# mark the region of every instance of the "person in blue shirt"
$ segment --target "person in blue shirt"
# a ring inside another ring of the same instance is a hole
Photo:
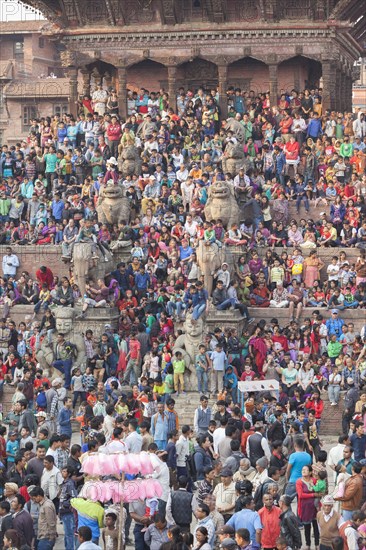
[[[153,436],[155,444],[157,445],[159,450],[165,450],[167,445],[168,435],[168,427],[169,425],[168,418],[165,411],[165,404],[160,402],[157,406],[158,412],[152,416],[151,421],[151,435]]]
[[[189,246],[188,242],[185,238],[183,241],[182,239],[182,246],[179,247],[180,261],[186,261],[190,258],[193,253],[193,249]]]
[[[72,427],[71,423],[72,413],[72,400],[69,396],[63,399],[64,407],[60,411],[58,417],[57,423],[58,427],[58,431],[60,435],[68,435],[71,440],[72,432]]]
[[[319,117],[318,113],[315,112],[309,122],[307,130],[307,137],[312,139],[315,141],[322,133],[322,128],[321,121]]]
[[[287,467],[286,474],[286,478],[288,481],[285,492],[286,496],[287,495],[293,500],[296,495],[296,481],[302,477],[302,470],[303,466],[309,465],[313,462],[310,454],[304,451],[305,445],[304,439],[300,437],[294,439],[294,452],[290,455],[289,460]]]
[[[140,267],[139,271],[136,273],[135,278],[135,284],[139,297],[143,296],[145,294],[150,283],[150,278],[149,274],[145,271],[144,267]]]
[[[8,470],[10,470],[14,465],[15,458],[19,451],[20,447],[16,432],[10,432],[9,434],[9,438],[6,444],[6,452],[7,458]]]
[[[248,529],[250,536],[250,540],[254,542],[260,543],[261,537],[261,532],[263,528],[260,518],[259,514],[253,510],[253,500],[252,496],[247,496],[242,499],[242,503],[243,507],[241,511],[234,513],[233,515],[226,524],[232,527],[237,531],[239,529],[244,528]]]
[[[51,204],[52,212],[52,217],[57,221],[61,221],[64,208],[64,203],[61,199],[59,194],[55,193],[54,198],[54,199]]]
[[[354,452],[354,459],[357,463],[365,459],[366,443],[366,436],[364,433],[364,427],[363,422],[355,422],[355,429],[356,427],[355,433],[350,436],[350,442]]]
[[[309,200],[307,194],[307,185],[303,179],[303,177],[297,174],[296,179],[295,192],[297,196],[296,203],[296,210],[298,214],[302,200],[304,204],[306,212],[309,212]]]

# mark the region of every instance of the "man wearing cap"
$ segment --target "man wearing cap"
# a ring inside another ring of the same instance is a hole
[[[235,530],[232,526],[228,525],[225,525],[217,531],[218,541],[219,539],[220,546],[222,546],[224,541],[228,540],[230,543],[234,543],[235,544],[234,538],[235,534]]]
[[[332,550],[332,540],[339,536],[339,529],[344,522],[342,516],[334,510],[334,499],[329,495],[325,495],[321,502],[322,506],[320,510],[317,514],[317,518],[320,534],[320,550]]]
[[[213,494],[216,498],[216,508],[223,516],[226,523],[233,514],[235,509],[236,495],[235,488],[235,484],[232,479],[233,473],[229,468],[224,468],[221,472],[221,482],[215,488]]]
[[[332,309],[331,312],[331,318],[330,318],[326,321],[326,325],[328,332],[328,336],[331,337],[334,333],[338,338],[341,336],[342,332],[342,328],[344,324],[344,320],[340,318],[339,319],[338,313],[339,313],[338,309]]]

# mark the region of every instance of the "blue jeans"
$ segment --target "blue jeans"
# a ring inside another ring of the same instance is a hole
[[[61,516],[61,518],[64,528],[64,538],[65,550],[74,550],[74,536],[75,526],[74,515],[75,514],[71,513],[70,514],[66,514]]]
[[[297,197],[296,204],[296,210],[298,211],[300,207],[301,201],[304,201],[304,204],[306,211],[309,211],[309,201],[307,196],[305,195],[301,195]]]
[[[206,303],[202,303],[204,304],[199,304],[194,307],[193,309],[192,316],[193,320],[198,320],[198,319],[204,312],[206,308]]]
[[[183,305],[185,305],[181,302],[175,302],[169,301],[166,306],[167,311],[169,316],[173,316],[173,315],[176,310],[177,315],[180,316],[181,316],[183,309]]]
[[[133,530],[135,545],[135,550],[149,550],[149,546],[145,543],[144,538],[144,533],[140,531],[145,527],[143,525],[139,524],[135,524],[134,530]]]
[[[291,483],[289,482],[286,487],[285,492],[285,494],[291,498],[291,502],[295,497],[297,493],[296,488],[296,483],[292,482]]]
[[[329,401],[334,403],[338,403],[339,402],[340,394],[340,386],[336,386],[330,385],[328,387],[328,393]]]
[[[354,511],[355,510],[350,511],[346,510],[342,510],[341,513],[342,516],[345,521],[352,520],[352,515]]]
[[[52,550],[54,546],[55,542],[55,540],[47,539],[43,538],[45,539],[39,539],[37,542],[37,550]]]
[[[65,388],[69,388],[71,383],[71,377],[72,359],[66,359],[64,360],[57,360],[53,362],[53,367],[60,371],[65,377],[65,381],[64,386]]]
[[[203,393],[206,395],[208,392],[208,378],[207,371],[200,369],[196,369],[196,373],[199,393]]]
[[[232,306],[235,306],[235,301],[233,298],[229,298],[220,304],[216,305],[216,309],[219,310],[223,310],[227,309]]]
[[[159,450],[165,450],[167,444],[167,440],[155,440],[154,438],[154,443],[157,445]]]

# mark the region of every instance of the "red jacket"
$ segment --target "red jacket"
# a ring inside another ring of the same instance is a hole
[[[315,418],[317,419],[321,419],[321,417],[324,407],[324,403],[321,399],[317,401],[315,401],[311,399],[309,399],[305,404],[305,408],[310,409],[314,409],[315,411]]]
[[[53,288],[52,287],[54,277],[53,273],[50,268],[46,267],[46,271],[43,273],[39,268],[36,273],[36,277],[40,284],[46,283],[49,289]]]
[[[120,124],[116,123],[118,124],[110,124],[107,129],[107,136],[109,141],[119,141],[122,135],[121,128]]]

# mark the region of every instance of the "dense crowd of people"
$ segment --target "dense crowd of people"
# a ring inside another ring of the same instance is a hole
[[[128,93],[128,120],[118,118],[118,95],[98,85],[91,97],[83,97],[77,118],[67,115],[33,120],[27,138],[13,146],[3,144],[0,162],[0,240],[5,247],[0,284],[0,302],[4,307],[4,319],[0,320],[0,388],[12,386],[11,410],[4,415],[0,435],[0,548],[51,550],[61,536],[64,548],[116,550],[132,543],[138,550],[196,550],[231,549],[300,550],[303,538],[308,550],[314,542],[317,550],[355,549],[366,547],[366,436],[363,432],[366,418],[366,325],[358,332],[353,322],[344,323],[343,310],[366,307],[366,114],[326,112],[322,107],[321,89],[283,92],[275,106],[267,95],[228,89],[229,117],[240,123],[245,168],[229,173],[222,169],[230,148],[239,140],[222,119],[217,92],[179,90],[174,111],[166,94]],[[154,474],[162,489],[161,497],[136,500],[123,506],[113,501],[100,502],[85,490],[94,479],[83,471],[83,462],[91,456],[120,452],[155,454]],[[89,329],[82,334],[85,362],[79,363],[73,340],[56,328],[56,308],[77,309],[79,319],[87,319],[88,307],[119,308],[118,329],[106,324],[99,337]],[[97,281],[88,280],[83,296],[73,277],[73,247],[78,242],[93,242],[104,256],[125,246],[131,256]],[[194,359],[174,348],[183,320],[195,329],[207,313],[231,308],[239,311],[238,319],[246,318],[243,331],[221,325],[204,334]],[[220,219],[205,220],[205,209],[211,185],[221,180],[234,190],[236,198],[246,196],[244,218],[226,228]],[[70,277],[61,277],[43,264],[32,275],[22,267],[21,245],[56,245],[70,266]],[[120,186],[130,205],[131,218],[113,226],[99,222],[97,209],[100,193],[108,186]],[[217,251],[240,247],[242,254],[232,266],[224,262],[213,274],[213,292],[209,289],[196,255],[200,243]],[[334,408],[344,401],[339,439],[327,454],[320,436],[325,391]],[[180,407],[184,407],[187,376],[196,377],[200,400],[190,424],[182,424]],[[238,383],[263,380],[278,381],[280,391],[245,394],[244,406],[238,398]],[[289,308],[289,318],[283,327],[275,317],[268,322],[251,317],[252,308]],[[135,147],[142,162],[131,176],[123,175],[120,166],[124,148]],[[35,313],[17,325],[12,318],[12,307],[32,304]],[[306,212],[304,219],[290,219],[290,204]],[[309,209],[324,207],[319,220],[308,219]],[[331,247],[334,255],[328,266],[320,250]]]

